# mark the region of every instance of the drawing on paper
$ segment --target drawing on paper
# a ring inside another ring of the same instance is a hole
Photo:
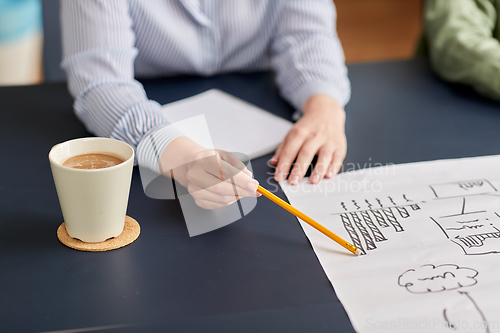
[[[434,194],[437,198],[448,198],[482,194],[497,192],[497,189],[486,179],[479,179],[475,180],[469,180],[452,182],[448,183],[429,185]]]
[[[457,198],[457,194],[462,194],[460,205],[455,211],[443,216],[431,216],[431,218],[440,228],[448,239],[460,246],[466,255],[479,255],[493,253],[500,253],[500,215],[494,211],[488,211],[480,208],[469,209],[468,204],[474,196],[484,198],[497,192],[496,188],[486,179],[478,179],[480,180],[464,181],[434,185],[430,185],[436,198],[445,200],[453,198]]]
[[[429,216],[432,220],[443,232],[447,239],[458,245],[468,255],[479,255],[493,253],[500,253],[500,213],[479,209],[469,209],[468,204],[473,198],[483,199],[488,196],[500,197],[496,188],[486,179],[478,179],[429,185],[436,200],[445,201],[449,200],[460,201],[460,206],[448,214],[441,216]],[[390,228],[397,232],[404,232],[404,227],[402,222],[410,216],[412,212],[419,210],[426,201],[414,202],[406,193],[399,196],[390,196],[371,199],[345,201],[340,203],[341,212],[330,215],[338,215],[353,245],[360,249],[363,255],[370,251],[377,249],[377,243],[389,240],[382,229]]]
[[[427,264],[414,269],[409,269],[400,275],[398,279],[398,285],[406,288],[410,293],[417,294],[437,293],[445,291],[457,290],[459,295],[464,297],[464,301],[459,303],[466,307],[470,307],[470,302],[477,313],[471,315],[477,318],[475,319],[480,319],[484,326],[485,332],[489,332],[488,322],[479,306],[467,291],[461,291],[462,288],[473,286],[477,284],[476,278],[479,272],[474,269],[453,264],[445,264],[439,265]],[[449,329],[456,329],[455,322],[451,317],[449,309],[445,307],[442,313],[444,321]],[[463,318],[457,318],[463,321]]]
[[[377,249],[376,243],[388,240],[381,229],[384,228],[392,228],[397,232],[402,232],[405,230],[400,220],[410,217],[410,212],[422,209],[419,204],[408,198],[405,193],[399,198],[389,196],[382,198],[376,198],[373,200],[366,199],[361,202],[354,200],[350,202],[340,202],[343,213],[335,213],[330,215],[340,215],[343,225],[351,240],[352,244],[362,251],[363,256],[367,251]],[[400,201],[399,205],[396,201]]]
[[[335,179],[325,180],[325,184],[312,185],[304,184],[303,191],[283,183],[282,188],[292,204],[310,212],[320,223],[362,250],[365,255],[357,257],[339,254],[324,236],[300,222],[314,250],[357,332],[408,332],[422,330],[440,332],[500,332],[498,325],[498,302],[500,291],[496,286],[500,270],[496,260],[500,256],[500,155],[494,157],[418,163],[398,166],[390,174],[359,172],[341,174]],[[357,190],[356,183],[379,184],[380,192],[369,188]]]

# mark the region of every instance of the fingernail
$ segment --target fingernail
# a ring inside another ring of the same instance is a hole
[[[275,178],[277,182],[278,180],[278,182],[283,180],[284,178],[284,174],[281,172],[277,172],[279,173],[276,173]]]
[[[259,192],[255,192],[257,193],[257,197],[259,197],[263,195]]]
[[[311,181],[312,183],[316,183],[318,182],[320,177],[319,174],[316,174],[311,177]]]
[[[327,177],[330,178],[333,176],[333,171],[330,169],[327,174]]]
[[[294,185],[298,183],[299,177],[298,175],[292,175],[290,178],[289,183],[290,181],[290,184]]]
[[[258,186],[257,184],[252,182],[253,183],[247,183],[247,187],[250,191],[255,192],[257,190]]]

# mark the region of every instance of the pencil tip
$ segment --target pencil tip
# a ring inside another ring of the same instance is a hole
[[[356,249],[355,254],[357,256],[361,255],[362,253],[360,249]]]

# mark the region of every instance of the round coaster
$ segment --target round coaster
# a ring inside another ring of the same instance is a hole
[[[137,239],[140,233],[140,226],[137,221],[126,215],[123,233],[118,236],[99,243],[87,243],[71,237],[67,232],[64,221],[59,227],[57,231],[58,239],[65,245],[76,250],[96,252],[103,251],[107,251],[123,247],[131,243]]]

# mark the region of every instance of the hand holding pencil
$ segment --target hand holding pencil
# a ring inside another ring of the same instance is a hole
[[[270,192],[257,183],[256,182],[257,187],[256,191],[269,199],[294,215],[310,225],[351,252],[357,256],[361,254],[361,251],[356,247],[343,239],[331,231],[315,221],[311,218],[292,206]],[[223,166],[223,162],[221,156],[222,151],[216,151],[216,154],[219,171],[220,180],[224,182],[228,177],[224,177]],[[243,164],[240,164],[240,167],[243,173],[250,177],[251,173],[245,168]]]
[[[361,254],[361,251],[356,247],[329,230],[292,206],[262,187],[263,186],[258,185],[257,191],[286,210],[310,225],[314,228],[321,232],[357,256]]]

